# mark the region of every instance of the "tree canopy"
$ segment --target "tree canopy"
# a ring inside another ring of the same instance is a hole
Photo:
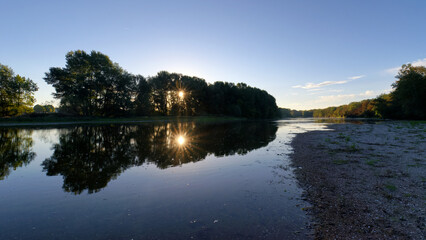
[[[394,90],[391,94],[392,107],[398,110],[395,116],[397,118],[422,119],[426,119],[426,67],[420,66],[415,67],[409,64],[407,65],[403,65],[397,76],[396,75],[397,80],[392,86]]]
[[[7,116],[14,116],[19,115],[24,113],[28,113],[32,112],[32,106],[36,100],[33,95],[38,89],[37,85],[30,79],[16,75],[10,67],[0,64],[0,116],[4,117]]]
[[[251,87],[243,83],[236,84],[223,82],[216,82],[210,85],[203,79],[193,76],[188,76],[177,73],[170,73],[166,71],[160,71],[154,76],[145,78],[139,75],[133,75],[122,69],[117,63],[113,63],[107,56],[99,52],[93,51],[89,54],[83,51],[70,51],[66,56],[66,66],[62,68],[52,67],[45,75],[45,80],[48,84],[52,84],[56,91],[53,95],[60,100],[61,110],[74,114],[88,116],[152,115],[173,116],[191,116],[211,114],[253,118],[273,118],[278,116],[278,108],[274,98],[265,91]]]
[[[71,113],[87,116],[106,116],[121,115],[132,108],[132,98],[135,88],[135,77],[125,71],[117,64],[112,62],[109,57],[99,52],[93,51],[89,54],[81,50],[69,52],[66,56],[66,64],[65,68],[52,68],[46,73],[45,80],[48,84],[52,84],[56,91],[53,96],[60,99],[61,108]]]

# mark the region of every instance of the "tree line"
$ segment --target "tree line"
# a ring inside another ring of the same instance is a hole
[[[124,116],[186,116],[209,115],[223,115],[248,118],[274,118],[279,116],[275,98],[263,90],[249,86],[244,83],[217,82],[210,84],[201,78],[163,71],[159,72],[154,76],[146,77],[129,73],[116,63],[112,62],[108,56],[100,52],[95,51],[87,52],[79,50],[66,53],[66,64],[64,68],[52,67],[45,74],[44,80],[55,88],[54,97],[60,100],[59,112],[72,115],[109,117]],[[55,111],[53,106],[36,105],[33,110],[32,106],[35,101],[33,94],[39,89],[32,80],[14,74],[11,68],[0,64],[1,95],[0,100],[0,117],[15,116],[30,112],[46,113]]]
[[[390,94],[383,94],[373,99],[369,99],[358,102],[354,102],[336,107],[330,107],[323,109],[316,109],[304,111],[300,111],[281,108],[279,110],[282,117],[332,117],[365,118],[407,119],[426,119],[426,67],[407,65],[403,65],[396,77],[397,81],[391,85],[393,89]]]
[[[113,63],[108,56],[96,51],[89,53],[82,51],[71,51],[66,56],[66,66],[62,68],[54,67],[47,72],[44,79],[55,88],[54,98],[60,99],[60,111],[78,115],[89,116],[114,116],[135,115],[150,116],[154,115],[169,116],[191,116],[211,114],[251,118],[272,118],[278,116],[278,108],[274,98],[265,91],[251,87],[243,83],[236,84],[224,82],[216,82],[210,85],[203,79],[176,73],[170,73],[166,71],[162,71],[151,77],[146,78],[140,75],[133,75],[121,68],[117,63]]]

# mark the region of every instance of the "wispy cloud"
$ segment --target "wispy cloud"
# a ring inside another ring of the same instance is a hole
[[[355,80],[365,77],[365,75],[361,75],[357,76],[350,77],[347,79],[354,80]]]
[[[360,97],[366,98],[367,97],[373,97],[377,95],[378,94],[374,91],[368,90],[367,91],[357,94],[343,94],[335,95],[319,96],[319,97],[315,102],[319,104],[322,103],[322,104],[333,105],[338,105],[345,104],[342,102],[346,102],[354,100]]]
[[[342,81],[325,81],[320,83],[314,84],[316,83],[308,83],[304,85],[298,85],[292,87],[294,88],[311,89],[317,89],[326,86],[338,84],[343,84],[349,82],[346,80]]]
[[[407,64],[411,64],[413,66],[426,66],[426,58],[422,58],[424,59],[419,59],[415,61],[406,63]],[[400,66],[391,68],[385,70],[385,73],[393,75],[396,75],[399,71],[402,68]]]
[[[359,76],[348,77],[347,80],[337,81],[326,81],[319,83],[307,83],[304,85],[297,85],[293,86],[293,88],[297,88],[306,89],[309,91],[317,91],[326,86],[342,84],[344,84],[350,81],[359,79],[365,77],[365,75],[357,75]]]
[[[339,93],[345,91],[342,89],[324,89],[318,88],[320,89],[312,89],[306,90],[310,93],[306,93],[309,95],[316,95],[330,93]]]

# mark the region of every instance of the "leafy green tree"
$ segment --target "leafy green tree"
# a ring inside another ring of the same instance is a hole
[[[407,65],[403,65],[401,69],[396,77],[398,79],[392,86],[394,89],[391,95],[393,103],[398,110],[399,108],[399,113],[397,117],[403,118],[414,119],[426,119],[426,67],[420,66],[416,67],[409,64]]]
[[[15,75],[12,69],[4,65],[0,64],[0,116],[14,116],[32,112],[32,106],[35,101],[35,99],[33,95],[38,89],[37,85],[30,79],[23,77],[19,75]]]
[[[45,75],[45,80],[48,84],[52,84],[56,91],[53,96],[61,100],[61,109],[65,110],[71,113],[88,116],[114,116],[126,114],[133,108],[133,99],[135,95],[136,85],[135,77],[125,71],[117,64],[112,62],[109,57],[99,52],[93,51],[89,54],[83,51],[79,50],[69,52],[66,56],[66,64],[65,68],[51,68]]]

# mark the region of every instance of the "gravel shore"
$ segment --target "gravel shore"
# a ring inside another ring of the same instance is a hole
[[[301,186],[305,190],[304,198],[313,206],[307,210],[312,217],[312,225],[315,239],[424,239],[426,235],[425,227],[426,209],[426,123],[416,122],[393,121],[374,124],[335,124],[327,126],[330,131],[315,131],[298,134],[292,141],[292,146],[294,151],[291,155],[295,169],[296,176]]]

